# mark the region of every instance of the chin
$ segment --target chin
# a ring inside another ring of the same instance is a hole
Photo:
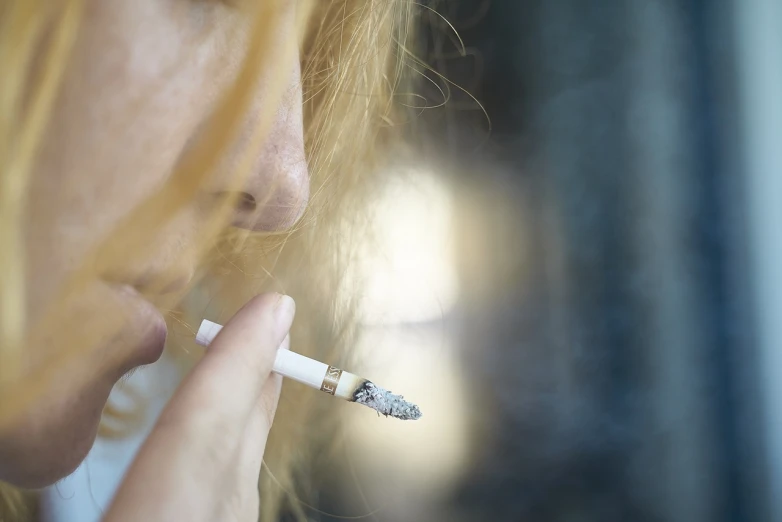
[[[43,401],[34,409],[35,413],[27,416],[10,429],[0,434],[0,480],[25,488],[41,488],[52,484],[74,472],[87,456],[95,441],[102,412],[112,386],[105,383],[86,393],[72,395],[69,399]]]
[[[94,443],[97,424],[95,431],[78,445],[61,445],[56,443],[42,447],[30,447],[18,452],[16,457],[11,460],[11,469],[5,470],[6,463],[3,464],[3,480],[22,488],[33,489],[42,488],[53,484],[69,475],[76,470],[86,457]],[[19,456],[24,457],[24,461],[19,463]]]
[[[110,340],[85,351],[68,363],[67,367],[60,367],[43,394],[25,407],[24,414],[4,425],[0,433],[0,480],[22,487],[39,488],[52,484],[73,472],[82,462],[94,444],[104,408],[114,385],[126,373],[136,367],[154,362],[161,356],[166,336],[166,325],[160,313],[136,292],[124,287],[97,283],[87,289],[71,307],[73,317],[69,317],[70,322],[83,323],[86,318],[98,323],[104,315],[112,326],[112,317],[121,314],[123,321],[116,336],[112,330]],[[51,343],[46,349],[54,351],[51,345],[59,341],[43,332],[39,341],[42,346]],[[44,349],[32,342],[29,350],[43,353]],[[55,347],[64,350],[67,346]]]

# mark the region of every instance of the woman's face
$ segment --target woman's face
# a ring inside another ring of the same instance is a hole
[[[230,3],[214,0],[88,0],[79,35],[31,182],[29,212],[25,221],[28,324],[35,324],[67,278],[83,263],[85,256],[139,205],[159,190],[198,139],[223,90],[232,84],[244,60],[251,20]],[[234,225],[270,231],[286,229],[299,218],[308,200],[308,175],[304,157],[298,53],[283,52],[296,42],[295,1],[287,2],[272,39],[273,57],[287,56],[290,63],[270,64],[253,90],[253,101],[227,157],[191,205],[155,234],[148,253],[123,270],[103,273],[66,306],[75,321],[98,321],[108,308],[120,307],[129,318],[120,338],[85,351],[72,368],[57,375],[51,389],[21,420],[0,434],[0,479],[34,487],[57,480],[77,467],[93,443],[102,410],[113,384],[132,367],[153,362],[160,356],[166,334],[161,315],[136,292],[153,282],[160,293],[180,293],[193,276],[197,260],[193,246],[208,219],[209,202],[238,187],[227,182],[240,155],[244,154],[262,114],[275,114],[271,129],[262,146],[253,152],[254,166],[251,176],[238,188],[260,204],[240,205],[233,217]],[[284,70],[288,78],[282,99],[274,95],[272,71]],[[26,347],[30,352],[52,348],[34,345]]]

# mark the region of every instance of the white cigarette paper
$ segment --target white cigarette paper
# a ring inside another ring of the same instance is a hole
[[[329,394],[353,402],[358,402],[374,409],[383,414],[406,420],[416,420],[422,416],[418,407],[404,400],[402,396],[392,394],[388,391],[361,377],[307,357],[289,350],[278,350],[273,367],[273,372]],[[223,326],[208,320],[203,320],[196,336],[196,342],[202,346],[208,346],[218,334]]]

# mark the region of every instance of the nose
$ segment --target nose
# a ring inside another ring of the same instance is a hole
[[[290,81],[274,114],[271,127],[255,160],[251,172],[240,188],[240,194],[235,194],[237,203],[234,211],[233,226],[260,231],[283,231],[293,226],[303,214],[309,198],[309,174],[305,155],[302,108],[302,93],[298,60],[293,68]],[[239,137],[239,143],[251,141],[265,111],[269,111],[268,100],[262,95],[255,102],[246,124]]]

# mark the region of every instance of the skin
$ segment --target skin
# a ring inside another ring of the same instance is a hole
[[[265,295],[252,300],[229,322],[212,343],[208,353],[177,391],[132,465],[104,520],[108,522],[145,520],[150,521],[191,520],[196,521],[256,521],[259,509],[257,483],[265,446],[278,401],[282,379],[279,375],[270,376],[277,347],[288,349],[288,334],[295,312],[293,301],[287,296]],[[226,431],[225,426],[235,427]]]
[[[27,242],[27,318],[32,325],[41,316],[57,290],[96,245],[137,206],[161,188],[179,162],[196,146],[220,95],[235,78],[245,55],[249,21],[236,7],[215,1],[175,0],[88,0],[86,13],[30,186],[30,208],[25,222]],[[74,321],[98,321],[108,308],[120,308],[128,319],[120,338],[90,348],[52,381],[49,392],[16,422],[0,431],[0,479],[31,488],[50,484],[75,469],[92,446],[102,410],[114,383],[130,369],[158,359],[165,339],[165,327],[157,310],[137,293],[154,279],[161,294],[184,291],[198,265],[192,246],[209,216],[208,203],[230,189],[227,176],[249,144],[251,132],[263,113],[275,113],[271,131],[254,157],[254,171],[240,189],[259,204],[238,206],[232,218],[234,226],[279,232],[293,225],[307,205],[309,182],[304,153],[298,57],[295,48],[287,63],[271,64],[254,89],[252,106],[218,174],[205,185],[194,202],[152,240],[149,252],[123,269],[103,273],[66,307]],[[294,314],[291,300],[268,294],[252,301],[229,323],[171,402],[121,488],[108,520],[124,520],[135,509],[133,520],[250,520],[257,511],[256,478],[279,392],[279,379],[269,377],[274,354],[285,338]],[[295,2],[288,2],[273,36],[273,48],[296,44]],[[290,74],[282,99],[271,95],[273,65]],[[32,358],[57,345],[57,337],[44,333],[29,349]],[[244,427],[228,433],[218,428],[227,425]]]

